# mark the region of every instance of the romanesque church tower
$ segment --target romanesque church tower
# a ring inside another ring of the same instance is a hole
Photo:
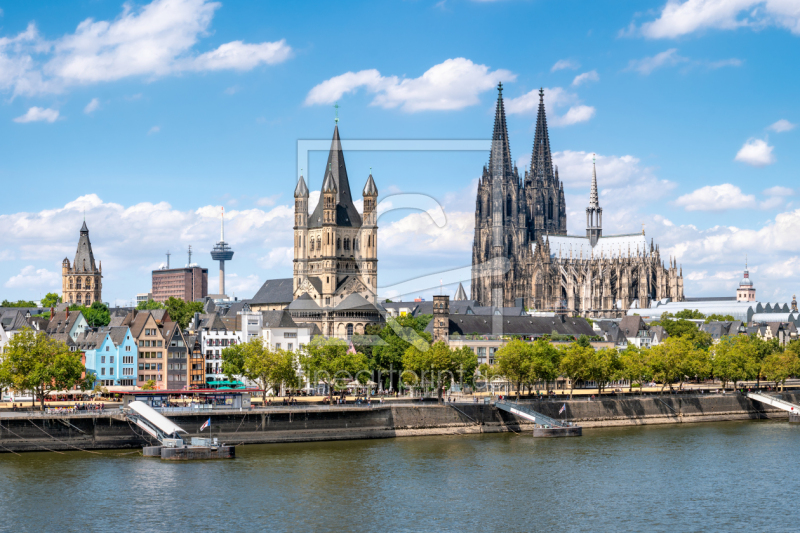
[[[312,214],[308,215],[309,190],[302,175],[295,190],[294,263],[293,287],[295,299],[307,294],[320,308],[336,307],[349,295],[358,294],[372,304],[377,303],[377,203],[378,191],[371,173],[367,179],[362,194],[364,203],[363,218],[353,203],[337,124],[335,128],[326,166],[319,200]]]
[[[73,264],[71,266],[68,258],[64,258],[62,265],[62,299],[64,303],[89,306],[96,301],[102,301],[101,295],[102,287],[102,263],[96,266],[89,235],[89,230],[84,220],[80,233],[79,241]]]

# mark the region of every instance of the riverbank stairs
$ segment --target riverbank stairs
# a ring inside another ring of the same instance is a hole
[[[554,428],[565,427],[570,427],[569,423],[552,418],[536,411],[527,406],[501,400],[499,400],[494,403],[497,408],[523,418],[544,426],[549,426]]]

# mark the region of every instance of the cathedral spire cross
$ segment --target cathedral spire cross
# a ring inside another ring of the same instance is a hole
[[[335,108],[335,122],[337,125],[339,121],[338,112],[339,106],[337,101],[333,107]]]

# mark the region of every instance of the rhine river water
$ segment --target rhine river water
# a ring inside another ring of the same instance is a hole
[[[236,460],[174,463],[128,454],[129,450],[103,452],[99,455],[84,452],[0,454],[0,531],[350,531],[719,531],[746,530],[795,531],[799,530],[800,426],[781,421],[752,421],[584,430],[584,437],[567,439],[534,439],[529,435],[501,434],[248,446],[239,446]]]

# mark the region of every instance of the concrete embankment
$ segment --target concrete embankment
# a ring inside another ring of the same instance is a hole
[[[227,444],[245,444],[337,440],[429,435],[451,435],[530,430],[529,422],[489,405],[468,403],[451,405],[387,405],[371,407],[326,407],[306,406],[269,408],[252,411],[215,411],[212,415],[211,434]],[[558,412],[563,404],[567,404],[566,418],[584,427],[594,427],[772,418],[788,418],[787,412],[769,408],[735,393],[726,395],[645,397],[637,399],[522,401],[533,409],[554,418],[561,418]],[[129,448],[136,448],[154,444],[153,440],[118,414],[43,415],[16,413],[0,417],[0,452]],[[194,435],[209,416],[208,412],[169,415],[174,422]],[[800,403],[800,394],[784,394],[782,398],[793,403]],[[207,429],[202,436],[210,436]]]

